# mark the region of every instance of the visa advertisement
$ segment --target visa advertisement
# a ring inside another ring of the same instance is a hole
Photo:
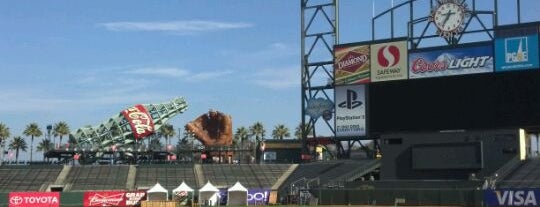
[[[60,192],[10,192],[9,195],[9,207],[60,207]]]
[[[496,64],[496,71],[498,72],[518,70],[533,69],[538,69],[540,64],[539,63],[539,48],[538,33],[533,35],[520,36],[501,38],[495,38]]]
[[[335,84],[340,85],[366,83],[370,82],[370,45],[339,45],[334,47],[334,56]]]
[[[496,190],[488,190],[484,191],[484,200],[487,206],[494,207],[506,207],[513,206],[517,207],[524,206],[538,206],[538,198],[540,198],[540,189],[500,189]]]
[[[400,41],[398,42],[392,42],[379,44],[375,44],[371,46],[371,82],[387,81],[392,80],[398,80],[407,79],[408,75],[407,59],[408,55],[407,42],[405,41]]]
[[[427,51],[409,53],[409,79],[436,77],[470,74],[493,72],[494,68],[493,53],[493,45],[489,45],[450,49]]]
[[[135,206],[140,205],[140,201],[146,200],[146,192],[144,191],[129,192],[123,191],[90,191],[84,193],[83,202],[83,207],[91,207],[114,206]]]
[[[353,85],[351,86],[339,86],[335,88],[335,101],[336,115],[335,122],[336,136],[366,136],[366,108],[365,85]]]

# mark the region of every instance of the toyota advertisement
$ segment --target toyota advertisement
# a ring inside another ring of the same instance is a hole
[[[417,52],[410,52],[409,57],[409,79],[436,77],[471,74],[493,72],[494,68],[493,47],[490,43],[489,45],[467,47],[451,49],[437,50]]]
[[[334,47],[334,56],[335,84],[339,85],[364,83],[368,83],[370,80],[370,45],[339,45]]]
[[[366,136],[366,106],[365,89],[365,85],[353,85],[351,86],[340,86],[335,88],[335,100],[336,116],[335,120],[336,130],[336,136]]]
[[[408,52],[407,45],[407,41],[401,41],[397,42],[394,42],[378,44],[371,45],[371,81],[374,82],[394,80],[398,80],[407,79],[408,75],[407,60]]]
[[[84,193],[84,198],[83,203],[84,207],[91,207],[114,206],[132,206],[139,205],[141,201],[146,200],[146,192],[144,191],[129,192],[123,191],[92,191]]]
[[[9,207],[60,207],[60,192],[10,192],[9,195]]]

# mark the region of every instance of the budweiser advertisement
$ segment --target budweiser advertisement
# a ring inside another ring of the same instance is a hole
[[[60,206],[60,192],[10,192],[9,195],[9,207],[56,207]]]
[[[335,61],[334,65],[335,75],[335,84],[338,85],[350,84],[367,83],[370,81],[370,45],[337,45],[334,49],[334,57]]]
[[[407,66],[407,58],[408,54],[407,43],[406,41],[401,41],[397,42],[391,42],[387,43],[375,44],[371,46],[371,55],[372,59],[371,64],[371,81],[374,82],[394,80],[398,80],[407,79],[407,74],[408,70]]]
[[[493,55],[493,44],[485,44],[480,46],[464,46],[459,48],[435,50],[416,52],[410,52],[409,57],[409,79],[447,76],[471,74],[493,72],[494,68]]]
[[[146,200],[146,191],[125,192],[127,191],[90,191],[84,193],[84,198],[83,203],[84,207],[91,207],[114,206],[134,206],[139,205],[142,200]]]
[[[144,106],[139,104],[125,110],[121,112],[122,114],[129,123],[133,132],[133,134],[136,139],[140,139],[152,134],[154,131],[154,123],[150,115]]]

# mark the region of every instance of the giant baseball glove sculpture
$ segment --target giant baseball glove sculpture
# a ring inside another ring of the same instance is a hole
[[[194,134],[195,138],[197,138],[200,142],[206,146],[228,146],[232,144],[232,120],[231,116],[225,114],[217,111],[210,110],[207,114],[203,114],[194,120],[188,123],[185,127],[186,130]]]

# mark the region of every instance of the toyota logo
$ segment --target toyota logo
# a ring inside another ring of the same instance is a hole
[[[16,205],[20,205],[23,201],[22,197],[18,196],[13,196],[15,197],[11,197],[10,200],[10,204]]]

